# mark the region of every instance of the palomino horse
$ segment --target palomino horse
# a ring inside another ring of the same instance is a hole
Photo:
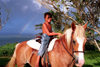
[[[63,35],[58,39],[55,41],[54,46],[52,51],[48,52],[48,56],[49,62],[51,65],[51,67],[73,67],[74,64],[79,67],[82,67],[85,61],[84,60],[84,48],[86,41],[85,30],[87,26],[87,24],[83,25],[84,26],[79,25],[75,25],[73,22],[71,25],[71,28],[65,31]],[[36,64],[37,54],[38,51],[32,48],[27,45],[27,41],[23,41],[25,42],[22,42],[16,45],[16,47],[13,55],[11,59],[7,65],[7,67],[15,67],[15,64],[17,64],[17,67],[25,67],[23,66],[27,63],[29,63],[30,66],[34,67],[35,63]],[[41,63],[42,61],[42,66],[44,67],[43,60],[42,58]]]

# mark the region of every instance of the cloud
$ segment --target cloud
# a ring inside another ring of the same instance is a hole
[[[22,8],[23,12],[24,11],[28,10],[28,6],[26,5],[25,4]]]
[[[38,5],[39,8],[37,9],[41,9],[42,7],[42,6],[37,0],[33,0],[33,2],[37,8]]]

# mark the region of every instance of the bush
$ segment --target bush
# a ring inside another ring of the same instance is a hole
[[[16,43],[10,44],[8,42],[8,44],[1,46],[0,47],[0,56],[12,56],[13,53],[15,48]]]
[[[85,46],[85,50],[88,51],[98,51],[96,46],[94,44],[90,44],[88,41]]]

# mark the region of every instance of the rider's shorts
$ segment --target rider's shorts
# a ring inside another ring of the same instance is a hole
[[[41,45],[39,49],[38,54],[39,56],[43,57],[43,56],[47,50],[49,44],[50,36],[46,35],[48,34],[43,34],[42,37],[41,41]]]

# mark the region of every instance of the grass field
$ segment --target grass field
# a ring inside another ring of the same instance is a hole
[[[0,67],[5,67],[5,66],[8,62],[10,59],[9,57],[0,57]]]
[[[85,63],[84,67],[100,67],[100,52],[96,51],[89,51],[85,53]]]
[[[85,47],[86,51],[85,49],[85,65],[82,67],[100,67],[100,53],[95,45],[91,45],[87,43],[87,45]],[[100,42],[98,42],[99,43],[100,45]]]

